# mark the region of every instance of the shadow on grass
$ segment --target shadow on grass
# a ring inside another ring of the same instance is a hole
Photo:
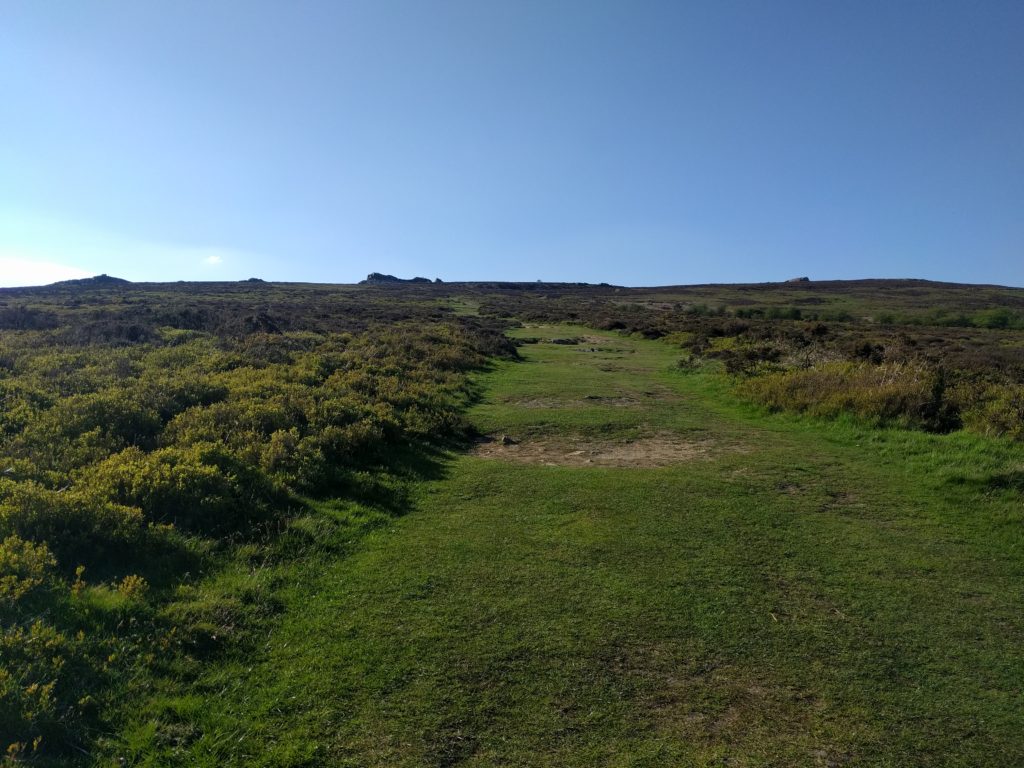
[[[987,492],[1008,491],[1024,494],[1024,471],[1019,470],[992,474],[979,477],[958,476],[950,479],[950,483],[958,486],[967,488],[973,491]]]

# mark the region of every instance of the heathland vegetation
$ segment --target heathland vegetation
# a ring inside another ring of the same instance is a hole
[[[1024,290],[897,281],[630,289],[587,285],[391,283],[351,287],[261,283],[136,285],[104,280],[0,292],[0,746],[10,763],[192,765],[871,765],[1011,764],[1024,758],[1019,641],[1023,635]]]

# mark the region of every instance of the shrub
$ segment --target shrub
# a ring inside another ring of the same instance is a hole
[[[149,589],[149,585],[146,579],[136,574],[129,574],[122,579],[118,586],[118,592],[122,595],[130,600],[142,600],[147,594]]]
[[[14,535],[22,539],[46,543],[65,569],[77,564],[103,562],[111,558],[130,559],[141,555],[147,532],[141,511],[135,508],[111,502],[80,490],[57,491],[45,488],[32,481],[22,482],[0,481],[0,536],[8,537]]]
[[[43,391],[25,382],[14,380],[0,380],[0,435],[13,435],[19,432],[42,412],[52,404],[52,398]]]
[[[935,431],[946,431],[957,426],[957,413],[954,405],[945,399],[945,387],[943,375],[920,365],[897,363],[872,364],[848,362],[828,362],[803,370],[791,370],[769,373],[746,380],[740,386],[741,392],[774,410],[792,410],[822,417],[832,417],[848,413],[879,423],[923,428]]]
[[[45,468],[65,472],[100,459],[129,445],[152,446],[162,426],[158,412],[142,402],[129,391],[113,389],[101,392],[64,398],[29,424],[11,443],[16,455],[30,456]]]
[[[27,757],[49,735],[59,731],[61,714],[55,690],[63,668],[68,642],[65,636],[41,621],[37,621],[28,628],[15,627],[0,633],[0,731],[4,734],[0,744],[11,758]],[[29,742],[35,742],[33,748],[29,749]]]
[[[224,448],[213,444],[198,444],[193,446],[163,448],[148,454],[133,447],[114,455],[88,471],[83,477],[91,492],[119,504],[141,509],[146,519],[208,534],[214,534],[237,530],[269,516],[271,504],[278,496],[272,484],[259,470],[240,461]]]
[[[964,414],[964,423],[967,428],[981,434],[996,436],[1005,436],[1018,441],[1024,441],[1024,386],[1002,385],[991,385],[983,390],[980,396]]]
[[[5,610],[13,609],[18,603],[49,584],[53,580],[56,560],[45,543],[35,543],[23,540],[19,536],[11,534],[0,543],[0,615]]]
[[[199,406],[207,406],[224,400],[229,394],[228,387],[207,375],[183,376],[179,374],[147,378],[142,385],[141,400],[159,416],[161,422],[165,423],[178,414],[192,407]]]
[[[56,751],[79,738],[78,731],[91,717],[89,689],[95,682],[94,670],[87,658],[88,642],[73,638],[42,619],[38,619],[25,626],[12,626],[0,632],[0,747],[13,759],[27,759],[36,755],[41,747]]]

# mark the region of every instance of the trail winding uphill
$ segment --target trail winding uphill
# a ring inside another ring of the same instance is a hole
[[[1014,499],[950,481],[965,471],[942,446],[961,437],[832,428],[733,407],[714,379],[678,371],[670,345],[565,327],[521,328],[523,362],[501,363],[480,380],[482,397],[469,416],[485,438],[471,451],[449,458],[439,476],[418,483],[410,512],[367,537],[353,553],[286,591],[284,616],[253,666],[222,672],[224,689],[199,738],[183,752],[189,764],[396,766],[1010,765],[1024,762],[1022,553],[1019,521],[1011,526]]]

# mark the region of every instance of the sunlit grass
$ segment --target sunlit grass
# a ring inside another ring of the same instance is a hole
[[[1021,497],[1013,479],[1024,465],[1019,445],[962,434],[936,435],[766,413],[735,398],[728,380],[715,372],[680,373],[672,346],[605,334],[605,344],[522,346],[524,362],[499,364],[479,382],[483,398],[469,416],[479,431],[530,437],[540,431],[622,442],[650,429],[688,437],[695,431],[723,447],[708,458],[661,469],[534,466],[454,454],[442,476],[410,486],[410,514],[396,519],[356,507],[315,508],[292,524],[310,549],[271,565],[240,564],[233,579],[264,573],[282,607],[271,632],[239,655],[200,671],[183,694],[154,700],[122,746],[138,764],[344,766],[1011,765],[1024,759],[1019,689],[1024,667],[1018,648],[1024,632]],[[591,406],[579,399],[611,392],[641,393],[634,408]],[[520,329],[520,337],[602,336],[576,327]],[[348,542],[340,559],[323,542]],[[610,371],[602,355],[619,355]],[[613,353],[583,351],[606,345]]]

